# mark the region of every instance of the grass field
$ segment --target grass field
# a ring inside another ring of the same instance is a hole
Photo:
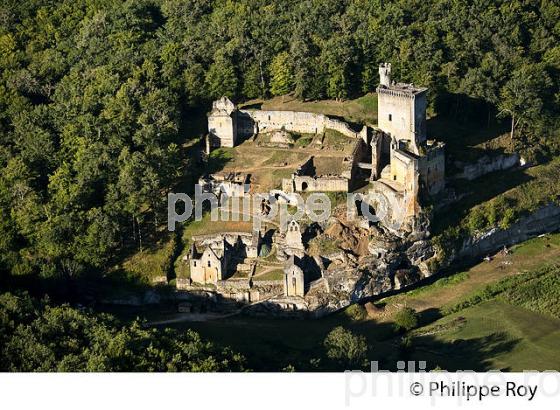
[[[560,344],[560,320],[541,315],[499,300],[492,300],[442,318],[431,325],[416,331],[420,335],[414,338],[415,349],[411,358],[418,360],[426,360],[431,366],[436,365],[447,370],[473,370],[477,371],[494,370],[512,371],[535,370],[560,370],[560,356],[557,349]]]

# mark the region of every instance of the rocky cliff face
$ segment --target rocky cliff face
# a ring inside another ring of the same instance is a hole
[[[136,305],[158,303],[161,295],[162,302],[180,302],[186,300],[195,305],[218,311],[241,312],[254,315],[265,316],[299,317],[303,316],[318,317],[334,312],[362,300],[400,290],[419,282],[435,273],[430,268],[430,261],[436,259],[436,251],[432,242],[426,235],[420,232],[401,238],[377,228],[369,229],[369,236],[364,233],[364,227],[345,225],[341,227],[335,226],[341,221],[331,221],[331,225],[324,230],[330,233],[334,226],[342,249],[332,254],[318,256],[324,269],[321,277],[308,284],[305,298],[274,297],[255,304],[247,304],[221,297],[213,292],[203,292],[199,294],[180,292],[163,295],[153,291],[143,297],[135,297],[131,300],[115,300],[107,302]],[[464,241],[459,251],[452,255],[444,264],[449,264],[457,260],[467,258],[481,258],[500,249],[526,240],[540,234],[560,230],[560,206],[551,204],[540,209],[506,229],[493,229]],[[273,294],[279,292],[267,292]]]
[[[502,154],[495,157],[484,156],[474,163],[468,164],[464,164],[458,161],[454,164],[463,171],[456,175],[454,177],[463,179],[472,180],[476,179],[486,174],[493,172],[500,171],[523,165],[524,162],[517,153],[508,155]]]
[[[370,241],[369,256],[360,258],[358,264],[328,273],[331,284],[331,294],[317,303],[308,305],[309,312],[314,312],[317,316],[329,313],[347,306],[352,303],[408,287],[434,274],[429,267],[429,262],[436,255],[432,241],[421,236],[409,240],[387,236],[377,236]],[[510,246],[524,241],[541,234],[560,230],[560,206],[551,204],[539,209],[506,229],[495,228],[487,231],[476,237],[468,238],[463,244],[459,252],[453,255],[445,264],[464,258],[480,258],[497,251],[505,246]],[[337,289],[333,294],[332,289]]]
[[[552,232],[560,229],[560,206],[553,204],[537,209],[537,211],[532,214],[511,225],[508,229],[503,229],[495,228],[487,231],[476,237],[468,238],[463,244],[455,259],[466,258],[474,258],[481,257],[496,251],[505,246],[510,246],[524,241],[540,234]]]

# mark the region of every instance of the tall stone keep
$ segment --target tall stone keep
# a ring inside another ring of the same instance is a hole
[[[419,154],[419,147],[423,145],[426,141],[426,109],[427,105],[426,94],[427,88],[416,87],[411,84],[391,82],[391,66],[388,62],[380,65],[379,69],[380,77],[380,84],[377,88],[378,98],[378,124],[380,129],[399,142],[407,145],[407,150],[417,155]]]

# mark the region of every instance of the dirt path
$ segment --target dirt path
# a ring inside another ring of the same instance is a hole
[[[269,272],[280,269],[284,266],[281,264],[276,265],[278,266],[268,266],[261,271],[257,274],[256,274],[252,277],[260,277],[264,275]]]

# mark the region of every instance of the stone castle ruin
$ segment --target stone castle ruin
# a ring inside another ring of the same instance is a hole
[[[371,192],[386,199],[388,216],[395,224],[409,230],[414,229],[421,210],[420,199],[422,195],[437,195],[445,187],[445,163],[444,144],[428,139],[426,127],[427,88],[391,81],[391,63],[384,63],[379,66],[380,83],[376,90],[378,95],[378,127],[363,126],[359,132],[355,131],[345,122],[320,114],[306,112],[249,110],[241,110],[225,96],[215,102],[208,118],[209,139],[212,147],[233,147],[245,138],[268,132],[290,132],[314,134],[324,133],[328,128],[354,140],[351,154],[340,160],[310,156],[289,178],[282,180],[282,190],[287,193],[294,192],[331,192],[335,191],[350,192],[365,169],[370,172]],[[371,202],[373,209],[380,204]]]
[[[280,131],[308,134],[319,134],[328,129],[335,130],[348,137],[366,139],[367,127],[363,127],[361,131],[356,132],[345,122],[331,118],[325,115],[308,112],[280,111],[271,111],[251,109],[240,109],[225,96],[214,102],[212,110],[208,116],[208,128],[211,148],[224,147],[234,147],[242,140],[257,134]]]
[[[384,222],[383,228],[365,224],[353,226],[339,220],[317,229],[328,234],[339,231],[350,238],[342,251],[326,255],[311,256],[299,222],[291,221],[284,233],[272,228],[270,232],[225,232],[193,238],[193,245],[183,261],[189,266],[190,278],[177,280],[177,287],[184,290],[203,289],[251,305],[256,303],[269,309],[316,311],[339,308],[343,302],[340,295],[349,295],[350,299],[403,286],[427,272],[424,255],[431,255],[427,241],[418,240],[406,256],[394,243],[404,237],[399,231],[411,233],[418,230],[422,197],[439,194],[445,188],[445,168],[444,145],[428,139],[426,127],[427,88],[391,81],[391,64],[384,63],[379,66],[380,82],[378,88],[378,127],[364,125],[359,132],[343,121],[318,113],[240,109],[225,96],[214,102],[208,120],[207,148],[234,147],[246,139],[268,134],[267,149],[293,150],[290,133],[320,135],[331,129],[345,137],[345,150],[338,155],[313,155],[314,145],[304,151],[310,155],[289,177],[282,180],[282,190],[275,190],[274,197],[289,201],[294,192],[352,192],[357,185],[366,186],[360,197],[376,212],[382,204],[363,193],[367,192],[375,198],[383,198],[390,223]],[[221,172],[204,177],[199,181],[207,192],[227,192],[229,196],[245,196],[248,192],[244,186],[251,183],[251,175],[241,172]],[[369,284],[361,283],[364,273],[368,272]],[[413,265],[423,266],[420,270],[410,269]],[[396,272],[390,277],[388,270]]]

